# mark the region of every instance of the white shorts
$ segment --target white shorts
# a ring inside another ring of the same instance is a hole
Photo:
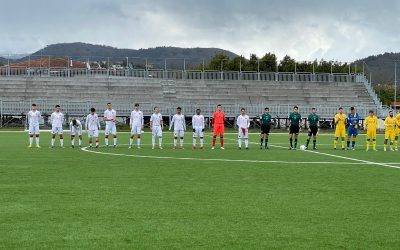
[[[61,127],[52,127],[52,131],[51,132],[53,135],[56,134],[62,135],[63,133],[63,128]]]
[[[246,128],[239,128],[238,130],[238,134],[239,138],[243,138],[247,139],[248,137],[248,129]]]
[[[93,137],[97,138],[99,135],[99,130],[89,130],[88,132],[88,136],[89,138]]]
[[[161,126],[153,126],[152,131],[152,136],[155,136],[162,137],[162,131]]]
[[[200,137],[200,138],[204,137],[204,133],[203,129],[205,128],[199,127],[194,127],[193,137],[195,138]]]
[[[29,135],[35,135],[33,134],[38,135],[40,134],[39,125],[31,125],[33,126],[29,126]]]
[[[105,132],[105,134],[106,136],[110,134],[111,133],[112,135],[116,135],[117,133],[116,129],[116,125],[114,124],[112,125],[106,125]]]
[[[80,137],[82,134],[82,129],[80,127],[76,128],[75,126],[72,126],[71,131],[71,135],[74,136],[75,136],[76,132]]]
[[[180,138],[184,137],[184,130],[174,130],[174,137],[182,137]]]
[[[142,131],[142,127],[139,125],[132,125],[131,131],[131,135],[138,134],[136,135],[141,135]]]

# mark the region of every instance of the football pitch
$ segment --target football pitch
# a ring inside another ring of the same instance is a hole
[[[270,150],[259,150],[259,135],[250,134],[250,150],[238,150],[236,134],[225,135],[225,150],[210,150],[211,137],[205,137],[206,149],[191,150],[191,133],[186,133],[184,150],[172,149],[172,133],[164,133],[164,149],[151,149],[151,139],[149,133],[145,133],[142,140],[142,149],[128,149],[129,134],[119,133],[118,148],[87,148],[87,137],[84,133],[84,148],[70,148],[69,136],[66,132],[65,148],[61,149],[57,140],[55,149],[49,149],[50,133],[41,132],[41,148],[27,148],[28,140],[27,133],[15,132],[0,132],[0,249],[7,249],[282,249],[398,249],[400,245],[400,152],[383,152],[383,135],[378,136],[378,152],[365,152],[365,135],[359,137],[356,151],[332,150],[333,135],[320,135],[316,151],[288,151],[288,136],[284,134],[271,134],[269,142]],[[300,136],[299,145],[305,144],[305,133]],[[99,143],[104,145],[103,134]]]

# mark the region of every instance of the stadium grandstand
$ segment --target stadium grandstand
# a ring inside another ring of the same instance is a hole
[[[222,103],[227,116],[233,118],[238,114],[240,107],[245,107],[251,117],[257,116],[267,106],[271,108],[271,112],[275,118],[286,118],[291,111],[293,105],[299,105],[302,116],[308,114],[312,107],[316,107],[321,117],[330,121],[340,105],[346,109],[355,105],[361,116],[365,117],[370,109],[380,116],[386,115],[382,105],[367,78],[360,74],[299,73],[222,71],[180,70],[157,70],[146,67],[142,69],[122,68],[100,68],[96,62],[73,61],[63,58],[44,57],[36,60],[25,61],[0,67],[0,111],[2,117],[20,116],[27,112],[33,102],[38,104],[43,113],[51,113],[55,104],[60,104],[64,113],[68,116],[84,117],[91,106],[101,110],[106,102],[112,102],[122,120],[128,117],[132,108],[132,103],[139,102],[145,114],[150,115],[154,105],[161,106],[164,115],[172,116],[177,105],[182,106],[184,112],[189,117],[200,107],[206,117],[210,117],[217,103]]]

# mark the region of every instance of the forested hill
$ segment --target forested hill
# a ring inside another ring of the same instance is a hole
[[[398,76],[397,80],[399,80],[400,72],[400,53],[385,53],[378,55],[374,56],[370,56],[366,58],[356,61],[357,65],[362,66],[363,62],[365,62],[365,68],[368,74],[371,72],[372,74],[372,84],[393,84],[394,82],[395,63],[397,60],[397,70]]]
[[[108,46],[83,43],[60,43],[47,46],[31,55],[36,56],[44,55],[59,56],[66,56],[99,57],[97,56],[106,57],[127,57],[158,58],[175,58],[198,59],[203,59],[207,60],[216,54],[223,53],[232,58],[237,56],[237,55],[229,51],[217,48],[190,48],[168,47],[159,47],[144,49],[121,49]]]

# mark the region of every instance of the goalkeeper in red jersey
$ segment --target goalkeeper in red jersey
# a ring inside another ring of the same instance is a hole
[[[216,139],[218,135],[220,138],[221,149],[224,149],[224,138],[223,140],[224,133],[224,129],[225,113],[222,111],[222,107],[219,103],[217,106],[217,109],[213,114],[212,122],[213,126],[213,132],[212,149],[216,148],[215,147]]]

